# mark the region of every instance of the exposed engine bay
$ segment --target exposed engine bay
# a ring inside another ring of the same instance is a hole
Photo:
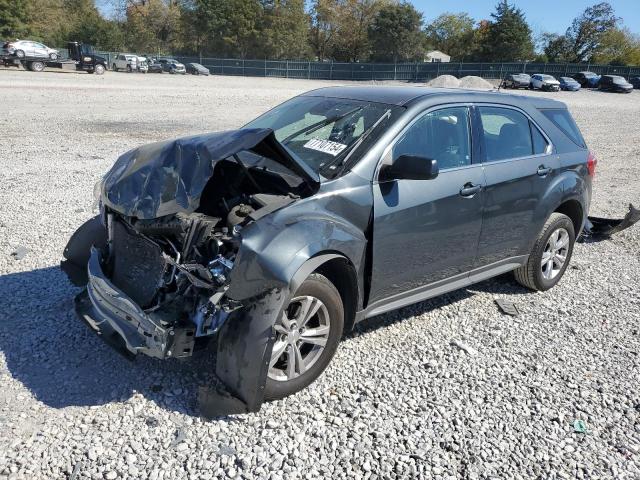
[[[107,231],[107,248],[102,254],[102,267],[104,273],[114,285],[129,297],[156,323],[167,329],[184,328],[188,330],[180,346],[167,352],[166,356],[182,357],[192,355],[194,338],[211,335],[217,331],[230,313],[241,306],[224,296],[241,241],[241,233],[243,226],[300,198],[294,193],[279,193],[294,190],[296,186],[286,182],[283,176],[264,169],[248,169],[238,160],[221,161],[216,167],[216,174],[205,188],[198,211],[191,213],[178,213],[154,219],[140,219],[125,216],[103,207],[103,222]]]

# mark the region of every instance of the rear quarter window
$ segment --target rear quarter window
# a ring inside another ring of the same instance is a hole
[[[586,148],[586,144],[579,129],[568,110],[564,109],[545,109],[540,111],[550,120],[567,136],[577,145],[582,148]]]

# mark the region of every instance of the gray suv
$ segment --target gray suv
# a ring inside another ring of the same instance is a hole
[[[201,411],[206,417],[258,410],[264,400],[283,398],[309,385],[328,366],[342,336],[360,321],[513,270],[517,281],[534,290],[548,290],[560,280],[569,263],[576,238],[587,217],[596,162],[564,104],[544,98],[514,96],[503,93],[405,87],[332,87],[309,92],[285,102],[238,130],[194,136],[142,146],[122,155],[95,188],[102,213],[82,226],[68,242],[62,267],[74,283],[84,288],[76,298],[76,312],[102,339],[128,357],[140,353],[161,359],[190,357],[196,348],[215,348],[217,384],[200,388]]]

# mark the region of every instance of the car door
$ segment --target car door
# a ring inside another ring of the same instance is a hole
[[[530,242],[540,230],[547,218],[538,218],[537,208],[545,199],[560,166],[550,141],[540,128],[521,110],[505,106],[479,105],[476,109],[476,118],[481,126],[480,133],[483,140],[483,163],[486,182],[484,197],[483,218],[476,267],[498,263],[529,253]]]
[[[44,57],[48,56],[48,52],[47,48],[43,45],[39,43],[35,42],[32,42],[33,48],[33,52],[34,56],[40,57]]]
[[[474,262],[481,225],[481,214],[484,178],[481,164],[473,164],[473,156],[470,111],[468,106],[458,105],[428,111],[416,118],[390,146],[383,157],[382,164],[390,164],[401,155],[413,155],[437,160],[440,171],[436,178],[429,180],[400,180],[381,182],[374,179],[373,186],[374,204],[372,246],[372,275],[370,301],[374,302],[396,295],[403,295],[413,290],[427,290],[437,282],[456,276],[463,279]]]

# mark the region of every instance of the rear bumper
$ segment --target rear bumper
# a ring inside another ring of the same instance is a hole
[[[102,271],[99,249],[92,248],[90,258],[87,266],[88,278],[87,288],[76,297],[75,306],[78,316],[100,337],[119,352],[128,357],[141,353],[155,358],[182,357],[190,356],[193,351],[195,328],[189,327],[180,328],[164,327],[145,312],[130,298],[110,281]]]

